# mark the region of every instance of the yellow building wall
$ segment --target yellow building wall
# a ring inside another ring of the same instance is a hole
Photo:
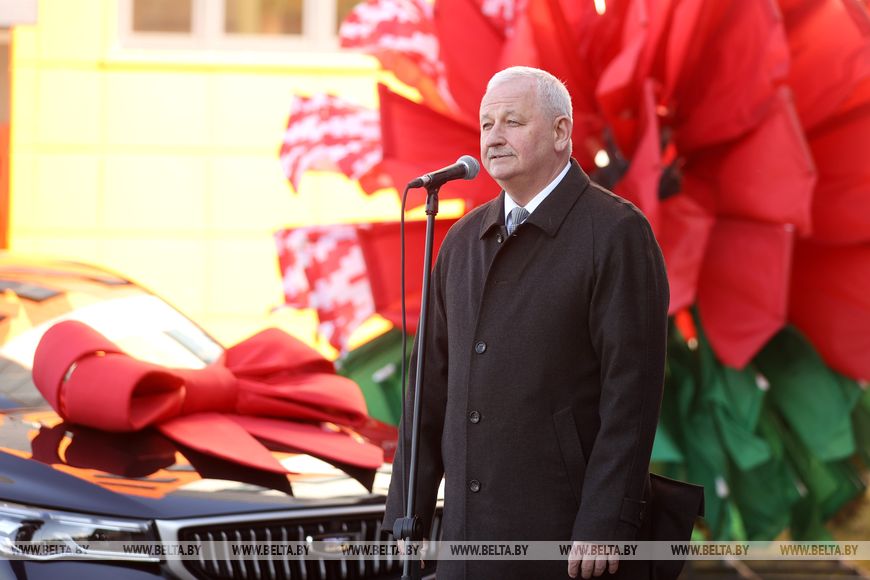
[[[134,50],[121,46],[116,0],[40,0],[38,25],[18,27],[13,31],[10,212],[10,249],[26,253],[49,254],[108,266],[160,293],[228,345],[270,324],[281,326],[312,342],[316,324],[312,313],[271,312],[283,302],[273,232],[285,226],[398,218],[399,206],[394,190],[369,197],[340,175],[307,173],[295,194],[281,172],[278,153],[293,93],[333,92],[368,106],[376,106],[377,62],[363,55],[210,51]]]

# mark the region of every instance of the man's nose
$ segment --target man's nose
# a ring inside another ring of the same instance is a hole
[[[499,145],[504,144],[504,135],[499,125],[495,125],[488,131],[485,137],[485,144],[490,147]]]

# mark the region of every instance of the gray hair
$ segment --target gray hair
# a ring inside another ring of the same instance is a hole
[[[536,82],[537,94],[544,106],[554,117],[567,116],[573,120],[573,113],[570,95],[563,82],[549,72],[537,68],[522,66],[513,66],[497,72],[489,81],[487,85],[487,93],[492,88],[501,83],[522,79],[528,79]]]

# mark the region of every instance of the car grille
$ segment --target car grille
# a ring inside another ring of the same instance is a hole
[[[184,564],[188,571],[196,577],[205,580],[219,579],[294,580],[371,579],[391,577],[401,570],[401,561],[397,559],[361,559],[356,560],[300,559],[265,556],[260,559],[185,560]],[[178,539],[185,542],[193,542],[205,545],[211,544],[265,542],[305,542],[307,538],[319,539],[338,538],[354,541],[373,541],[386,539],[381,535],[380,516],[352,518],[346,516],[332,520],[317,519],[286,522],[278,521],[223,525],[212,525],[179,529]]]

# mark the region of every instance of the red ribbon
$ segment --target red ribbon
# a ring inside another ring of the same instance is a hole
[[[196,450],[254,468],[283,473],[287,471],[261,441],[366,469],[377,469],[384,460],[383,446],[395,443],[396,429],[369,417],[361,391],[353,381],[335,374],[332,363],[304,344],[278,329],[267,329],[226,350],[219,361],[202,369],[174,369],[136,360],[89,326],[77,321],[65,321],[52,326],[41,339],[34,357],[33,380],[47,401],[68,422],[113,432],[133,432],[152,426],[171,439]]]

